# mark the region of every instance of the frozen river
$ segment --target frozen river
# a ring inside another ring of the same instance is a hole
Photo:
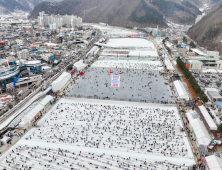
[[[14,146],[1,157],[1,168],[9,166],[13,167],[18,163],[17,167],[32,165],[33,169],[40,169],[44,166],[56,169],[66,169],[71,166],[82,166],[95,168],[100,167],[101,168],[105,166],[110,169],[127,168],[131,169],[135,166],[138,170],[141,166],[144,168],[151,168],[163,169],[169,166],[173,169],[186,169],[194,163],[192,152],[187,139],[185,133],[180,131],[182,125],[176,107],[169,105],[151,104],[127,102],[108,101],[70,98],[68,99],[61,99],[52,109],[52,110],[43,117],[38,124],[38,127],[31,130]],[[11,162],[13,157],[14,163]]]
[[[127,101],[131,101],[157,103],[163,103],[167,102],[169,103],[174,102],[171,91],[168,85],[166,85],[167,81],[160,73],[159,71],[163,69],[162,64],[158,61],[152,61],[118,60],[99,60],[94,63],[76,83],[72,86],[66,94],[71,97],[76,97],[80,96],[86,98],[109,99],[122,100]],[[115,87],[111,86],[111,75],[120,75],[120,87]],[[114,73],[108,73],[111,69]],[[120,69],[124,73],[119,74]]]

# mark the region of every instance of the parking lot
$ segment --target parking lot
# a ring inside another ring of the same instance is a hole
[[[216,88],[220,90],[222,90],[222,83],[221,85],[222,79],[222,74],[220,73],[209,73],[211,72],[204,73],[196,71],[191,71],[193,76],[194,76],[199,85],[203,88]]]

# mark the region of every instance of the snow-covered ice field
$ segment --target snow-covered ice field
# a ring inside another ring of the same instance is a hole
[[[139,33],[135,30],[131,30],[123,28],[121,28],[110,26],[105,26],[93,25],[94,27],[101,30],[104,34],[105,35],[115,35],[130,34],[137,34]]]
[[[92,64],[92,67],[104,67],[113,68],[117,68],[121,69],[122,68],[135,69],[152,70],[163,70],[163,68],[161,62],[159,60],[155,61],[147,61],[129,60],[130,61],[122,60],[115,60],[117,61],[111,60],[99,60]]]
[[[154,44],[150,41],[146,39],[140,38],[110,38],[107,44],[109,46],[123,47],[128,48],[130,47],[135,48],[146,48],[155,49],[155,48]]]
[[[110,101],[70,98],[66,98],[59,101],[38,123],[38,127],[32,129],[15,145],[0,158],[1,170],[6,166],[8,170],[16,165],[19,169],[23,166],[30,166],[34,169],[42,169],[44,166],[50,169],[69,169],[74,166],[77,169],[95,169],[96,167],[100,169],[105,167],[109,169],[131,169],[135,166],[136,169],[142,168],[163,169],[184,169],[195,164],[189,143],[184,132],[181,132],[182,123],[176,109],[173,105],[166,105],[129,102]]]
[[[152,103],[174,103],[169,85],[166,85],[167,81],[164,77],[160,72],[163,68],[161,62],[158,60],[154,61],[136,60],[103,60],[99,60],[92,64],[92,66],[86,71],[84,75],[80,77],[76,83],[68,90],[67,95],[73,97],[80,97],[100,99],[106,99],[128,101],[132,101]],[[119,70],[124,71],[120,76],[120,87],[111,87],[111,75],[119,75]],[[109,74],[110,68],[114,72]]]

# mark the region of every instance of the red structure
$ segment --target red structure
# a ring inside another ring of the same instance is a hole
[[[4,46],[6,44],[4,42],[0,41],[0,46]]]

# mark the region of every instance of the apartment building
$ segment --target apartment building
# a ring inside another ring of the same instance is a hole
[[[50,24],[53,24],[59,27],[66,25],[72,26],[73,27],[77,27],[82,26],[82,18],[79,17],[74,15],[51,15],[45,14],[45,12],[43,11],[41,12],[39,12],[38,21],[39,25],[42,26],[50,26]]]

